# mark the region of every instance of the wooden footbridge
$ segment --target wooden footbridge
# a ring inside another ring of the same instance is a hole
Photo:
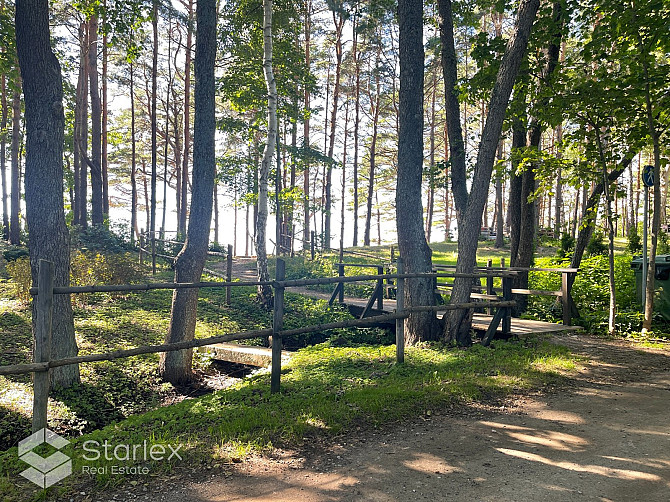
[[[582,330],[580,326],[571,325],[572,313],[577,310],[568,291],[568,280],[579,270],[566,268],[541,269],[519,268],[493,267],[490,261],[486,267],[478,267],[474,273],[470,307],[475,309],[472,325],[473,330],[482,333],[484,344],[488,344],[495,337],[521,337],[534,334],[552,334]],[[397,319],[388,318],[402,309],[392,297],[397,295],[397,285],[392,274],[395,264],[364,263],[336,263],[338,277],[308,280],[315,284],[334,283],[336,288],[330,293],[314,290],[304,286],[290,287],[291,292],[345,306],[355,317],[372,321],[369,326],[397,328]],[[515,295],[535,295],[555,297],[563,306],[563,324],[512,317],[508,304],[514,303]],[[256,366],[266,367],[271,364],[272,348],[240,346],[234,343],[207,345],[199,350],[213,354],[214,359]],[[515,274],[529,271],[562,274],[562,290],[554,291],[528,290],[511,288],[510,278]],[[452,278],[456,276],[454,267],[438,266],[433,269],[436,299],[442,301],[442,295],[451,291],[451,283],[437,283],[437,276]],[[371,297],[363,298],[345,295],[345,283],[359,282],[360,277],[375,285]],[[376,275],[345,276],[348,268],[376,271]],[[444,304],[426,308],[440,316],[455,307]],[[496,276],[501,278],[502,287],[493,287]],[[291,354],[282,351],[282,359],[286,360]],[[232,267],[229,262],[227,269],[229,275]]]
[[[562,303],[563,315],[563,324],[510,317],[508,326],[501,322],[496,329],[496,335],[519,336],[534,334],[553,334],[581,330],[582,327],[572,325],[572,315],[576,308],[568,290],[569,277],[577,273],[579,269],[563,268],[520,268],[492,267],[491,261],[486,267],[478,267],[476,271],[486,283],[485,287],[479,284],[473,285],[472,300],[491,301],[511,300],[511,298],[501,298],[495,293],[502,292],[503,288],[495,288],[493,279],[497,273],[503,275],[507,272],[541,272],[562,274],[562,289],[555,291],[518,289],[514,288],[510,290],[511,295],[523,295],[552,296]],[[392,313],[397,310],[397,302],[389,296],[395,296],[396,288],[392,281],[378,279],[372,294],[368,299],[345,296],[343,282],[338,283],[332,293],[320,292],[305,288],[293,291],[312,298],[327,300],[331,305],[336,302],[347,307],[353,315],[361,318]],[[472,326],[474,330],[484,332],[488,330],[494,318],[491,307],[484,307],[474,313]],[[338,277],[345,277],[346,268],[359,268],[376,269],[379,276],[390,273],[391,266],[369,263],[337,263]],[[435,296],[441,301],[441,294],[448,294],[451,290],[451,283],[439,283],[435,280]],[[439,317],[449,310],[448,305],[438,306],[434,310]],[[434,272],[454,270],[454,266],[435,266]]]

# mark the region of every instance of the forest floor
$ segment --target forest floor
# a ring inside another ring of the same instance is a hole
[[[81,494],[72,500],[169,501],[173,502],[202,501],[400,501],[420,500],[483,501],[667,501],[670,484],[670,350],[647,348],[621,340],[607,340],[581,335],[563,335],[552,340],[586,359],[582,370],[562,386],[527,395],[518,395],[494,406],[458,407],[436,411],[431,415],[375,429],[359,429],[292,450],[278,450],[207,470],[183,469],[164,479],[102,494]]]

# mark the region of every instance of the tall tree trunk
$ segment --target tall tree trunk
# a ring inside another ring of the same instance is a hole
[[[220,245],[219,234],[219,218],[218,195],[217,184],[215,180],[213,191],[213,199],[214,221],[214,242]]]
[[[558,239],[561,235],[561,230],[563,223],[562,208],[563,210],[563,193],[562,170],[559,168],[557,172],[555,199],[554,231],[554,237]],[[556,128],[556,132],[558,148],[556,155],[557,159],[562,159],[562,147],[563,131],[562,124],[559,124]]]
[[[349,131],[349,114],[350,102],[347,98],[345,105],[344,137],[343,143],[342,174],[341,192],[342,194],[341,202],[340,240],[339,247],[341,256],[343,255],[344,243],[345,219],[346,185],[346,179],[347,151]]]
[[[333,159],[335,141],[337,117],[340,89],[340,85],[342,61],[343,52],[342,45],[342,36],[345,18],[342,12],[338,14],[333,10],[332,15],[336,33],[335,50],[336,56],[335,79],[332,95],[332,108],[330,126],[330,132],[328,150],[328,157]],[[332,172],[333,164],[329,163],[326,170],[325,195],[325,220],[324,237],[325,249],[330,249],[331,241],[331,220],[332,198]]]
[[[54,285],[67,287],[69,283],[69,236],[63,209],[63,168],[64,120],[62,79],[59,63],[52,50],[49,29],[49,13],[47,0],[17,0],[15,13],[16,39],[17,50],[23,84],[27,141],[25,178],[26,212],[29,235],[29,247],[33,284],[37,284],[40,259],[50,260],[54,265]],[[75,337],[71,303],[68,295],[54,295],[53,303],[51,357],[55,359],[76,356],[78,352]],[[53,369],[51,375],[52,385],[66,387],[79,383],[79,365],[69,365]],[[38,318],[34,309],[33,322]]]
[[[90,49],[89,34],[89,23],[82,23],[80,43],[81,44],[80,57],[80,76],[82,83],[80,90],[80,96],[79,119],[80,125],[78,138],[79,154],[80,159],[79,162],[80,167],[79,172],[79,224],[82,228],[86,228],[88,224],[88,117],[89,72],[88,55]]]
[[[264,9],[263,28],[264,58],[263,66],[268,95],[268,109],[267,120],[268,124],[267,137],[259,174],[258,214],[256,225],[256,243],[257,265],[259,281],[268,281],[269,277],[266,247],[266,233],[268,210],[268,180],[270,168],[273,161],[277,131],[277,91],[273,68],[272,48],[273,44],[272,35],[272,18],[273,0],[263,0]],[[273,300],[272,289],[268,286],[260,285],[258,289],[258,299],[266,308],[270,308]]]
[[[2,188],[2,209],[3,213],[2,228],[3,240],[9,240],[9,217],[7,199],[8,195],[6,175],[6,152],[7,130],[8,107],[7,100],[7,96],[6,75],[0,75],[1,108],[0,129],[0,169]]]
[[[612,200],[610,185],[608,177],[607,163],[601,137],[599,131],[595,131],[596,142],[598,149],[602,171],[602,181],[605,200],[605,215],[608,237],[608,277],[610,298],[608,328],[608,335],[613,336],[616,332],[616,293],[615,280],[614,257],[614,228],[611,202]]]
[[[539,0],[522,0],[519,6],[517,21],[501,63],[492,93],[485,125],[483,130],[470,192],[467,191],[463,140],[460,127],[454,128],[454,116],[458,117],[458,100],[456,84],[457,72],[453,31],[453,21],[450,0],[439,0],[441,23],[441,36],[443,44],[443,64],[445,85],[447,90],[447,112],[452,161],[452,181],[459,227],[457,272],[470,273],[474,269],[483,209],[486,202],[496,152],[511,91],[527,47],[528,40],[539,5]],[[473,311],[454,310],[445,315],[445,339],[465,346],[471,343],[470,330]],[[470,299],[472,279],[457,278],[452,289],[451,303],[461,303]]]
[[[400,75],[398,157],[398,171],[396,193],[396,214],[399,252],[405,263],[405,273],[428,273],[432,272],[431,250],[427,243],[423,225],[422,191],[423,157],[423,91],[424,59],[423,36],[423,0],[398,0]],[[433,312],[411,313],[405,324],[405,339],[410,345],[419,341],[436,339],[439,335],[436,316]],[[432,278],[413,278],[406,281],[405,298],[406,307],[435,305]]]
[[[130,91],[131,113],[131,171],[130,175],[131,185],[131,245],[134,245],[135,236],[139,237],[139,232],[137,214],[138,197],[136,175],[137,171],[136,156],[136,129],[135,106],[134,75],[134,64],[131,60],[130,65]]]
[[[151,108],[150,112],[151,120],[151,199],[150,222],[150,234],[152,255],[152,265],[155,274],[156,231],[157,201],[157,171],[158,155],[157,132],[157,89],[158,55],[159,46],[158,35],[158,18],[159,14],[158,3],[159,0],[152,0],[153,8],[152,20],[153,30],[153,44],[152,65],[151,80],[152,84],[151,97]]]
[[[188,18],[187,23],[187,34],[185,60],[184,81],[184,149],[182,171],[180,211],[178,219],[178,234],[183,235],[186,231],[187,214],[188,192],[190,149],[191,140],[190,135],[190,105],[191,71],[192,47],[193,15],[193,0],[188,0],[187,7]]]
[[[352,55],[355,67],[355,113],[353,138],[354,144],[353,177],[352,183],[353,187],[353,246],[358,247],[359,203],[359,198],[358,187],[359,167],[358,163],[359,157],[359,135],[360,113],[360,57],[358,53],[358,21],[359,13],[357,9],[355,10],[354,17]]]
[[[195,108],[193,162],[193,195],[191,199],[190,217],[186,241],[175,262],[175,282],[196,282],[200,280],[207,255],[212,211],[212,202],[215,174],[215,84],[214,73],[216,50],[216,0],[198,0],[197,5],[197,21],[195,72]],[[198,289],[180,289],[174,291],[169,332],[165,343],[169,343],[193,339],[195,334],[198,293]],[[186,383],[191,380],[192,349],[165,353],[161,355],[159,368],[162,378],[174,384]]]
[[[109,219],[109,190],[108,167],[108,36],[106,28],[103,35],[102,60],[102,119],[101,158],[102,180],[103,215],[105,219]],[[106,9],[106,0],[102,1]]]
[[[640,36],[639,41],[640,59],[642,63],[644,75],[644,81],[645,113],[647,121],[647,131],[652,143],[654,173],[651,242],[648,257],[648,265],[647,282],[645,286],[645,298],[643,327],[643,333],[651,330],[654,302],[655,289],[656,255],[658,247],[658,238],[660,230],[661,216],[661,187],[660,183],[661,155],[661,134],[657,127],[657,123],[659,111],[654,106],[651,95],[651,81],[649,67],[649,63],[646,57],[646,51],[643,47]]]
[[[20,156],[21,134],[21,81],[18,79],[16,86],[13,92],[12,107],[12,131],[11,154],[11,202],[10,229],[9,241],[13,245],[20,245],[20,239]]]
[[[496,233],[495,248],[502,248],[504,245],[504,215],[503,206],[504,208],[503,194],[502,175],[497,174],[495,183],[496,201]],[[502,161],[504,157],[504,142],[502,138],[499,142],[497,155],[498,161]]]
[[[435,199],[435,151],[436,147],[435,143],[436,137],[436,105],[437,83],[437,71],[438,65],[434,63],[432,74],[431,106],[430,117],[430,135],[429,166],[428,194],[427,203],[426,230],[426,238],[427,242],[431,242],[431,237],[433,222],[433,218]]]
[[[89,164],[91,175],[91,221],[93,226],[102,226],[104,222],[103,209],[103,180],[101,162],[101,131],[102,109],[98,84],[98,18],[94,14],[89,21],[89,48],[88,52],[89,76],[89,88],[91,103],[91,155]]]
[[[370,98],[372,110],[373,122],[372,127],[373,127],[370,145],[369,174],[367,200],[367,208],[364,235],[364,246],[370,246],[371,238],[371,223],[373,204],[376,160],[376,151],[378,135],[378,131],[381,100],[381,88],[380,75],[376,76],[376,88],[374,102],[371,95]],[[381,47],[377,50],[376,60],[378,64],[381,57]]]
[[[310,185],[309,181],[310,167],[309,161],[306,160],[303,176],[303,201],[304,205],[303,224],[303,249],[307,250],[311,247],[309,242],[311,238],[310,227],[310,199],[309,195]],[[305,16],[304,20],[305,40],[305,66],[310,69],[311,17],[311,0],[305,0]],[[303,128],[303,146],[306,150],[310,148],[310,114],[308,113],[305,118]],[[304,93],[304,104],[305,110],[310,110],[310,89],[308,84],[305,84]]]
[[[169,57],[167,61],[168,71],[168,80],[166,92],[165,113],[165,132],[164,155],[163,186],[162,223],[161,221],[161,239],[165,239],[166,224],[167,202],[168,172],[168,167],[169,163],[168,159],[169,141],[170,113],[170,96],[172,91],[173,81],[170,60]],[[168,48],[167,52],[169,56],[172,52],[171,48],[172,18],[170,14],[168,21],[169,26],[168,31]]]

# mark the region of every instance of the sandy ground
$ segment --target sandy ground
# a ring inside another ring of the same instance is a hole
[[[357,430],[326,443],[308,445],[293,451],[275,451],[272,455],[254,457],[235,464],[214,467],[203,471],[186,469],[161,483],[142,485],[95,497],[94,500],[115,500],[188,502],[203,501],[403,501],[426,500],[473,501],[670,501],[670,351],[635,348],[626,342],[601,340],[581,335],[556,337],[555,341],[590,359],[578,376],[567,386],[532,395],[518,396],[495,408],[458,407],[375,431]]]

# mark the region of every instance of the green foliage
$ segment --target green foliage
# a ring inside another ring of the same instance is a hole
[[[657,249],[657,255],[670,254],[670,238],[668,234],[660,229],[658,236]]]
[[[560,246],[556,253],[558,258],[562,259],[568,257],[572,252],[574,250],[575,240],[570,234],[566,233],[562,233],[560,240]]]
[[[16,260],[20,258],[29,256],[29,252],[26,247],[18,246],[13,246],[8,249],[2,253],[5,260],[9,262]]]
[[[638,254],[642,249],[642,244],[641,239],[638,233],[636,226],[631,226],[628,237],[627,249],[629,253],[633,254]]]
[[[581,316],[578,323],[591,333],[606,334],[608,326],[609,292],[608,271],[608,257],[603,255],[594,255],[583,260],[572,290],[572,295]],[[624,335],[640,329],[642,318],[635,296],[635,280],[634,271],[630,268],[631,255],[626,254],[615,256],[615,279],[617,299],[617,330]],[[562,316],[561,304],[555,298],[531,296],[526,315],[536,319],[560,323]],[[549,290],[561,290],[561,274],[544,272],[532,272],[529,276],[529,285],[530,289]],[[564,267],[567,263],[548,258],[537,259],[536,266],[541,268]]]
[[[608,247],[604,239],[604,233],[599,229],[594,230],[594,231],[586,249],[586,254],[589,256],[593,256],[606,254],[608,251]]]
[[[122,253],[127,251],[131,251],[129,240],[129,229],[124,235],[120,232],[116,232],[104,226],[91,226],[84,229],[80,227],[71,227],[71,246],[75,248],[82,249],[90,251],[108,253]]]
[[[29,257],[24,256],[8,263],[6,268],[9,276],[14,285],[16,296],[23,302],[28,303],[32,299],[29,291],[32,284],[31,267]]]
[[[71,252],[70,263],[70,280],[72,286],[81,286],[99,284],[127,284],[135,282],[143,278],[143,272],[132,253],[100,253],[89,251],[76,251]],[[31,297],[29,290],[32,285],[32,278],[29,257],[21,257],[7,264],[7,272],[14,285],[17,297],[25,303],[29,302]],[[74,295],[76,301],[86,301],[88,294]]]
[[[135,282],[143,278],[143,272],[134,255],[130,253],[102,253],[90,251],[76,251],[71,254],[71,285],[80,286],[98,284],[127,284]]]

